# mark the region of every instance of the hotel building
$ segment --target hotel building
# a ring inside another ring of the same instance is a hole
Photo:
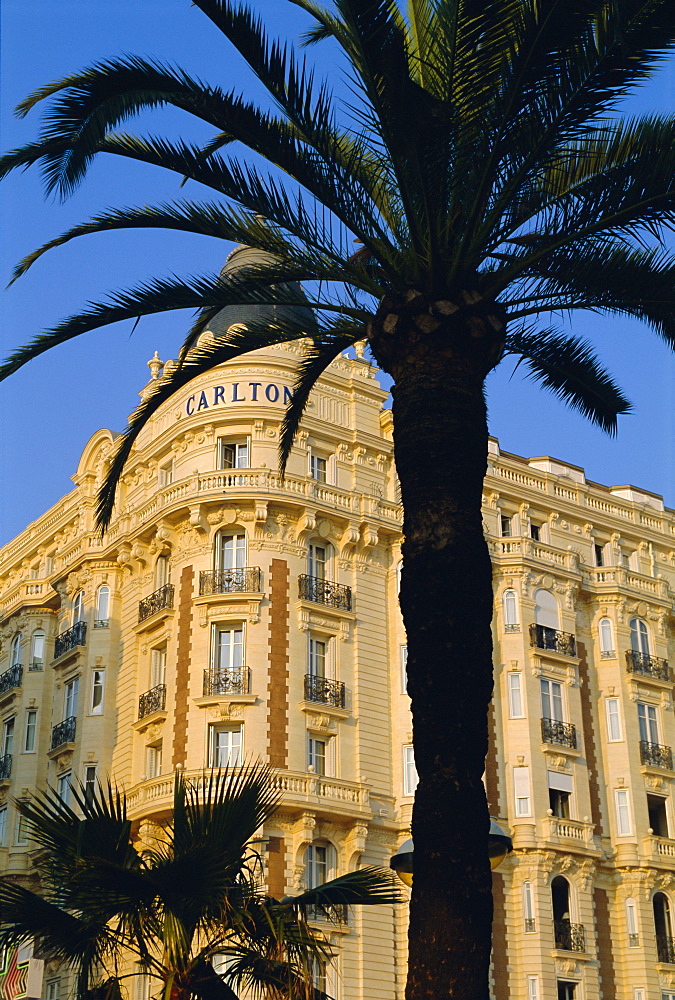
[[[74,777],[87,784],[108,776],[125,788],[136,834],[167,818],[175,770],[197,777],[206,768],[260,756],[277,770],[282,805],[265,830],[265,870],[270,893],[278,897],[363,864],[384,865],[408,834],[416,779],[405,678],[406,640],[396,599],[402,523],[392,456],[392,418],[372,365],[362,357],[336,359],[322,376],[312,396],[283,481],[276,472],[279,427],[303,344],[294,342],[255,353],[212,370],[164,405],[142,433],[123,477],[113,524],[102,540],[94,529],[95,497],[115,441],[108,429],[93,434],[82,455],[71,492],[0,551],[0,867],[15,878],[30,878],[31,847],[14,804],[50,782],[66,799]],[[673,680],[668,664],[675,586],[675,515],[657,496],[629,486],[610,488],[586,481],[583,469],[552,458],[523,458],[503,452],[492,438],[484,494],[484,522],[494,566],[495,695],[485,779],[492,814],[513,837],[514,851],[494,874],[495,926],[493,993],[498,1000],[673,1000],[675,996],[675,803]],[[341,1000],[402,1000],[406,973],[406,905],[355,908],[338,921],[316,925],[336,946],[326,988]],[[48,964],[44,996],[54,1000],[67,994],[57,968]],[[163,368],[157,355],[149,364],[154,379]]]

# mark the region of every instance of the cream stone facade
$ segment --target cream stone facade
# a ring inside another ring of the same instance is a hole
[[[136,834],[167,817],[176,769],[198,782],[205,767],[261,758],[273,766],[282,795],[280,810],[264,831],[266,876],[271,894],[293,893],[311,880],[366,864],[384,865],[409,831],[415,781],[409,703],[405,690],[405,638],[397,603],[401,521],[392,457],[391,416],[371,365],[364,358],[338,358],[318,381],[283,481],[276,470],[279,428],[302,344],[260,351],[205,374],[163,407],[142,434],[124,475],[114,521],[102,540],[94,529],[95,498],[115,437],[105,429],[94,434],[83,453],[70,494],[0,551],[0,867],[17,878],[30,878],[31,850],[13,803],[50,783],[68,795],[68,781],[110,777],[126,789]],[[524,459],[502,452],[493,438],[485,484],[484,521],[494,565],[495,698],[491,718],[492,747],[485,778],[492,815],[512,834],[515,850],[494,875],[495,919],[493,986],[497,1000],[659,1000],[675,996],[675,806],[673,682],[668,666],[675,587],[675,514],[658,497],[632,487],[608,488],[586,481],[583,469],[549,458]],[[336,945],[328,989],[340,1000],[392,1000],[404,997],[407,905],[361,908],[316,927]],[[49,967],[50,1000],[67,995],[56,968]],[[156,357],[150,365],[155,378],[163,365]]]

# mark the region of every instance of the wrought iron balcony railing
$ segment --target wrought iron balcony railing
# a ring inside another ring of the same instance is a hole
[[[572,724],[559,721],[547,718],[541,718],[541,725],[542,741],[545,743],[558,745],[568,747],[572,749],[577,749],[577,744],[576,727]]]
[[[339,708],[345,708],[345,687],[344,683],[311,674],[305,674],[304,690],[305,700],[333,706]]]
[[[143,694],[139,698],[139,720],[155,712],[164,710],[166,698],[166,684],[161,684],[155,686]]]
[[[161,610],[173,608],[174,596],[174,586],[171,584],[167,584],[139,602],[138,620],[139,624]]]
[[[673,770],[673,757],[671,747],[657,744],[642,740],[640,742],[640,758],[642,764],[669,770]]]
[[[670,964],[675,964],[675,939],[669,936],[661,935],[657,935],[657,953],[659,962]]]
[[[87,624],[82,621],[76,623],[70,628],[57,636],[55,641],[54,658],[57,659],[65,653],[78,646],[84,646],[86,642]]]
[[[236,694],[250,694],[251,685],[250,676],[250,668],[245,666],[229,667],[214,668],[204,671],[204,685],[203,690],[204,696],[212,696]]]
[[[557,652],[569,656],[576,657],[576,640],[574,635],[539,624],[531,624],[529,628],[531,647]]]
[[[348,913],[349,909],[348,904],[332,904],[321,906],[315,904],[307,905],[307,919],[311,921],[323,921],[341,924],[348,924]]]
[[[299,598],[321,604],[343,611],[352,611],[352,592],[349,586],[333,583],[323,579],[302,574],[299,578]]]
[[[554,923],[555,945],[557,949],[575,952],[585,952],[585,930],[583,925],[570,922],[569,920],[561,920]]]
[[[15,664],[0,675],[0,695],[10,690],[21,686],[23,668],[21,664]]]
[[[626,652],[627,671],[631,673],[637,673],[653,677],[660,680],[666,681],[670,681],[668,661],[666,659],[631,650]]]
[[[70,716],[52,728],[51,745],[51,751],[65,744],[75,740],[76,728],[76,716]]]
[[[10,779],[12,767],[12,754],[8,753],[0,757],[0,780],[5,780]]]
[[[199,596],[227,593],[259,593],[262,588],[262,570],[258,567],[245,567],[239,568],[200,572],[199,585]]]

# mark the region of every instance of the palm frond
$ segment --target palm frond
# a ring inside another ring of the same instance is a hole
[[[341,904],[350,905],[354,904],[371,905],[400,902],[402,898],[395,875],[387,869],[381,869],[370,865],[357,871],[347,873],[293,897],[286,897],[279,906],[316,906],[328,908]]]

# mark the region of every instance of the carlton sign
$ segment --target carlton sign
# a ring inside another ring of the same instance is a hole
[[[227,385],[218,385],[193,394],[186,400],[185,411],[188,416],[205,409],[224,404],[249,402],[254,403],[269,403],[274,404],[281,401],[285,406],[292,398],[292,392],[287,386],[274,383],[254,382],[234,382]]]

